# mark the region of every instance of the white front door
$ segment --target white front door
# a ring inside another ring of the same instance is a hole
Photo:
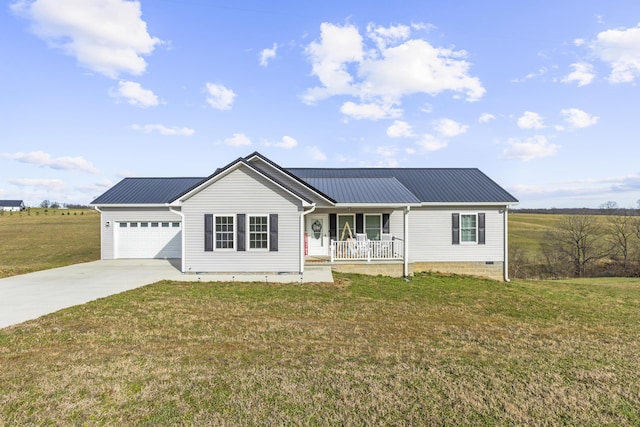
[[[307,216],[307,223],[306,230],[308,238],[308,255],[313,256],[329,256],[329,238],[328,219],[328,215],[315,215],[311,214]]]

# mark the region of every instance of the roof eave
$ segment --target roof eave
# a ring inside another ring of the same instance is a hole
[[[421,205],[420,203],[412,202],[405,202],[383,203],[371,202],[365,203],[363,202],[361,203],[340,202],[335,204],[335,208],[346,208],[344,207],[353,208],[381,208],[379,207],[388,208],[403,208],[408,206],[413,207],[420,207]]]
[[[91,207],[108,208],[156,208],[160,207],[167,208],[171,205],[167,203],[92,203],[88,205]]]
[[[500,207],[518,205],[519,202],[508,201],[492,202],[464,202],[448,201],[443,202],[423,202],[419,205],[425,207],[431,207],[454,206],[493,206]]]

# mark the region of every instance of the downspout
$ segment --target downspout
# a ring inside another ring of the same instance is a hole
[[[182,221],[181,222],[182,227],[181,236],[181,272],[184,273],[185,271],[185,219],[184,214],[180,211],[178,211],[174,210],[170,205],[169,207],[169,211],[180,216]]]
[[[305,255],[305,239],[304,226],[305,216],[315,211],[316,207],[316,203],[313,203],[310,210],[304,211],[300,216],[300,253],[299,270],[301,275],[304,271]]]
[[[504,232],[504,260],[503,264],[504,268],[504,278],[505,282],[510,282],[509,276],[508,253],[508,206],[505,206],[503,216],[504,224],[503,228]]]
[[[408,263],[409,257],[409,227],[408,222],[409,218],[410,206],[406,206],[404,213],[404,249],[403,274],[406,279],[409,275],[409,267]]]

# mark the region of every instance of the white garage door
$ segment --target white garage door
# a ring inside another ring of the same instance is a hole
[[[116,223],[116,258],[181,258],[181,222],[166,222],[158,221],[154,222],[150,221],[144,222],[139,221],[135,222],[128,221]]]

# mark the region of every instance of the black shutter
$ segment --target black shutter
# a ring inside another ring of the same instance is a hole
[[[329,217],[329,231],[330,239],[333,240],[337,240],[337,214],[330,214]]]
[[[364,233],[364,215],[361,213],[357,213],[356,216],[356,228],[355,232],[358,233]]]
[[[213,220],[213,214],[205,214],[204,217],[204,251],[213,251],[214,243]]]
[[[460,222],[459,214],[457,213],[453,213],[452,216],[452,244],[456,245],[460,243],[460,226],[459,222]]]
[[[485,244],[485,213],[478,213],[478,244]]]
[[[389,222],[390,218],[390,214],[384,214],[383,212],[382,217],[382,233],[385,234],[389,234],[390,232],[390,226]]]
[[[278,214],[269,214],[269,250],[274,252],[278,252]]]
[[[237,251],[245,251],[246,243],[245,230],[246,226],[245,219],[245,214],[237,214],[236,225],[236,237]]]

